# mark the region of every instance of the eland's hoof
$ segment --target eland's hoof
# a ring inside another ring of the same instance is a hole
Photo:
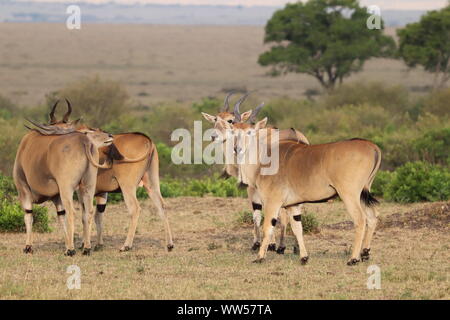
[[[273,244],[269,244],[268,249],[268,251],[276,251],[276,244],[272,243]]]
[[[84,248],[82,254],[86,256],[90,256],[91,252],[91,248]]]
[[[281,247],[281,246],[277,248],[276,253],[279,254],[284,254],[286,247]]]
[[[24,249],[23,250],[24,253],[27,254],[32,254],[34,252],[31,245],[26,245]]]
[[[309,257],[308,256],[301,258],[300,262],[301,260],[301,265],[306,265],[309,259]]]
[[[261,242],[255,242],[252,247],[251,249],[254,251],[258,250],[259,249],[261,244],[259,243]]]
[[[368,249],[366,248],[362,250],[361,257],[361,261],[366,261],[370,259],[370,248]]]
[[[67,249],[64,254],[66,256],[74,256],[76,253],[77,252],[73,249]]]
[[[355,259],[350,259],[347,263],[348,266],[352,266],[358,264],[358,262],[361,260]]]
[[[99,251],[103,250],[104,246],[103,244],[97,244],[94,248],[93,250],[95,251]]]
[[[120,253],[121,252],[131,251],[132,249],[133,248],[128,246],[124,246],[120,249]]]
[[[264,258],[258,258],[254,260],[253,263],[262,263],[264,260]]]
[[[168,252],[171,252],[173,250],[174,246],[173,244],[168,244],[170,245],[167,245]]]

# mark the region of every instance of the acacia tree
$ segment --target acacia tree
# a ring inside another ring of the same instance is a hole
[[[419,22],[410,24],[396,32],[399,37],[399,47],[398,54],[405,62],[410,67],[423,66],[425,70],[435,73],[434,87],[443,87],[450,78],[450,3],[448,6],[439,11],[431,11],[424,15]]]
[[[383,34],[384,23],[381,19],[381,29],[369,29],[366,22],[370,16],[366,8],[359,6],[358,0],[311,0],[306,3],[299,2],[291,4],[287,4],[285,8],[275,12],[265,27],[265,43],[274,43],[270,50],[260,55],[258,62],[263,66],[272,66],[273,76],[289,72],[304,73],[314,76],[325,89],[332,89],[338,81],[342,83],[343,79],[353,73],[361,70],[365,61],[373,57],[385,57],[393,54],[396,45],[392,37]]]

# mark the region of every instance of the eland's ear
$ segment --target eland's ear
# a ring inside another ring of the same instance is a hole
[[[266,116],[265,118],[261,120],[256,123],[255,128],[257,130],[265,128],[267,124],[268,119]]]
[[[241,122],[246,122],[250,117],[252,113],[252,110],[250,110],[241,114]]]
[[[203,116],[207,121],[211,123],[215,123],[216,121],[216,117],[203,112],[201,112]]]

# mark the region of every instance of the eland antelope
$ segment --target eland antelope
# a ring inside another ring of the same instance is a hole
[[[159,160],[156,146],[150,138],[143,133],[136,132],[128,133],[113,134],[113,144],[99,149],[99,161],[104,164],[98,171],[95,193],[96,204],[95,219],[97,234],[97,243],[93,250],[100,250],[103,246],[103,216],[106,208],[108,192],[121,192],[128,210],[131,214],[131,218],[126,239],[119,251],[128,251],[132,249],[133,243],[141,208],[136,196],[137,186],[143,186],[151,199],[164,223],[166,235],[166,250],[171,251],[174,247],[172,234],[160,189],[159,170]],[[56,103],[49,114],[51,123],[55,126],[66,127],[68,123],[68,115],[65,122],[56,122],[54,118]],[[83,132],[89,127],[79,124],[77,119],[74,123],[77,131]],[[83,246],[86,240],[83,240]]]
[[[219,136],[224,137],[226,128],[221,123],[225,121],[229,125],[250,121],[250,124],[254,124],[257,116],[265,103],[261,104],[253,110],[250,110],[243,113],[240,112],[240,106],[246,99],[250,93],[245,94],[235,103],[233,112],[230,112],[229,98],[235,93],[231,92],[225,98],[223,106],[217,115],[215,116],[202,112],[203,117],[209,122],[213,124],[217,132],[212,135],[213,140],[217,140]],[[262,201],[257,191],[253,186],[247,185],[247,190],[248,198],[252,207],[254,227],[253,232],[253,241],[252,250],[256,251],[260,248],[261,242],[261,223]],[[275,235],[272,236],[268,249],[270,251],[275,251],[279,254],[284,254],[285,248],[285,240],[288,218],[284,210],[280,215],[279,223],[281,231],[279,246],[277,249],[276,244]],[[296,139],[306,144],[309,144],[308,139],[299,131],[292,128],[280,131],[280,139]],[[238,168],[237,164],[226,164],[224,170],[223,176],[232,176],[238,179]],[[225,140],[222,139],[223,146],[226,147]],[[301,210],[301,205],[296,209]]]
[[[245,156],[252,152],[257,152],[257,164],[250,164],[245,161],[239,164],[239,179],[244,183],[257,189],[262,201],[265,212],[265,218],[263,227],[264,237],[255,262],[262,262],[265,257],[269,242],[281,208],[285,208],[288,212],[292,228],[299,244],[301,261],[304,265],[308,260],[308,256],[303,239],[301,215],[297,209],[300,204],[309,203],[325,202],[337,196],[341,198],[354,223],[356,232],[351,256],[347,263],[349,265],[357,264],[360,260],[369,260],[371,242],[377,223],[378,212],[375,207],[378,202],[370,193],[370,187],[381,164],[381,152],[378,146],[369,141],[361,139],[354,139],[325,144],[309,145],[299,141],[271,139],[275,129],[266,128],[267,117],[253,125],[242,123],[231,124],[221,119],[218,120],[221,126],[228,129],[228,133],[235,141],[235,151],[238,156]],[[264,166],[259,160],[261,154],[274,147],[278,147],[279,157],[278,171],[272,175],[266,175],[260,174]]]
[[[98,148],[110,146],[113,141],[112,135],[98,130],[86,130],[82,133],[70,127],[49,125],[44,128],[29,119],[29,121],[37,127],[32,129],[28,127],[31,131],[22,138],[16,156],[13,171],[13,178],[18,192],[20,204],[25,212],[26,240],[25,253],[33,253],[32,233],[33,215],[32,205],[49,200],[53,202],[56,208],[59,222],[64,231],[65,237],[66,255],[71,256],[75,254],[74,241],[74,214],[73,193],[78,187],[83,214],[83,235],[86,239],[90,239],[90,228],[93,216],[93,201],[95,190],[97,171],[100,166]],[[91,243],[87,241],[85,247],[84,254],[90,254]],[[62,121],[67,124],[67,113]]]

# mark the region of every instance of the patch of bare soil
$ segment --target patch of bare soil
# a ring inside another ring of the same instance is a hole
[[[441,230],[448,229],[450,225],[450,202],[438,202],[434,203],[427,203],[421,208],[410,211],[393,213],[385,217],[381,216],[377,229],[400,228],[404,228],[417,229],[424,228]],[[325,225],[322,228],[338,230],[349,230],[353,228],[353,223],[350,221],[345,221],[333,224]]]
[[[394,213],[380,220],[379,228],[383,229],[396,227],[416,229],[424,228],[441,229],[448,229],[450,225],[450,202],[439,202],[435,203],[431,203],[427,204],[422,208],[402,213]]]

